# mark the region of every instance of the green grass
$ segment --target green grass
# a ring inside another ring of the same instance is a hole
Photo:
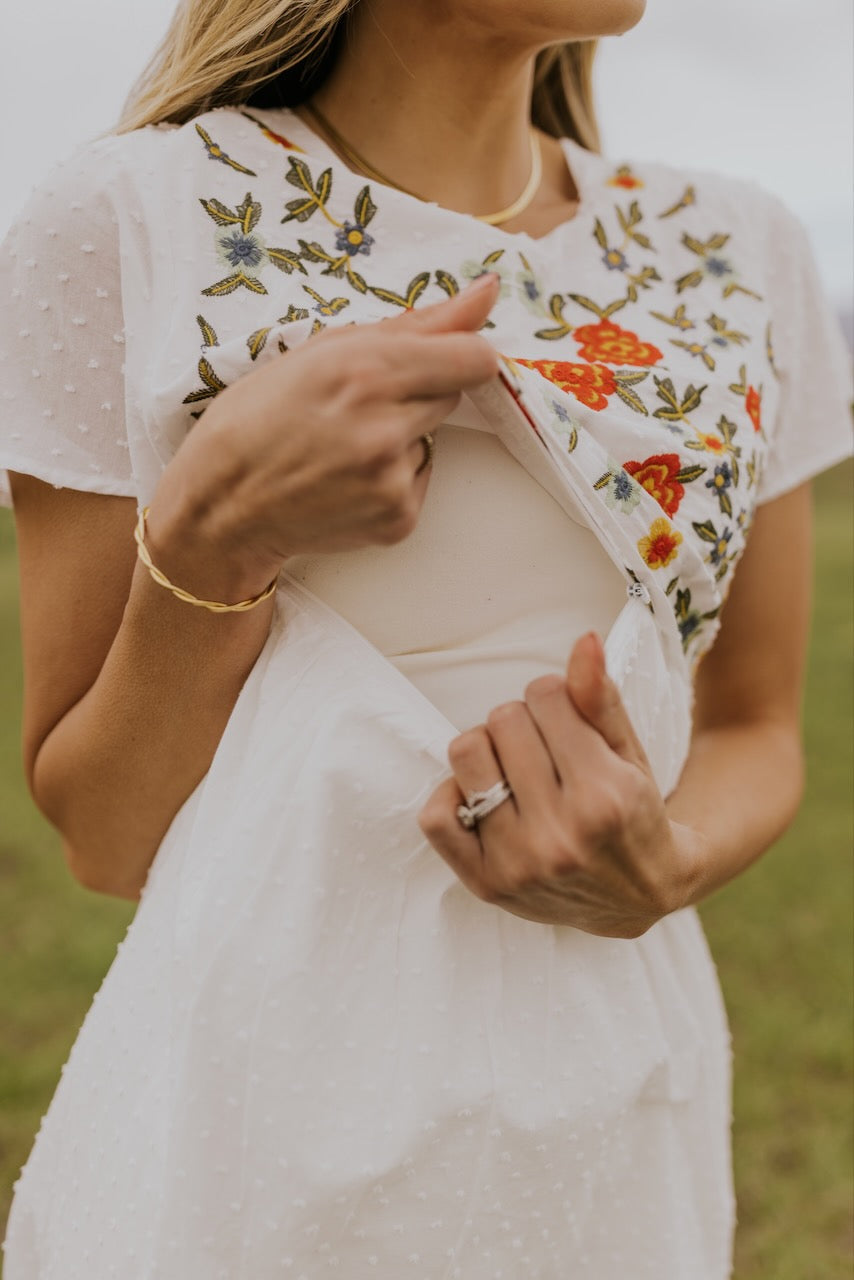
[[[737,1280],[844,1280],[851,1276],[852,884],[851,733],[852,667],[850,467],[824,475],[817,485],[817,595],[805,725],[809,768],[807,796],[798,820],[779,844],[751,870],[703,906],[703,915],[727,1000],[735,1042],[735,1158],[739,1205]],[[0,512],[0,1015],[0,1223],[4,1222],[12,1187],[81,1021],[132,914],[132,907],[84,892],[66,874],[56,839],[26,795],[20,764],[19,735],[20,654],[18,645],[13,531],[10,517]]]

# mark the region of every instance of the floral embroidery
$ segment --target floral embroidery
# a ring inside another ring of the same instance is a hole
[[[650,343],[643,342],[632,332],[623,329],[607,320],[600,320],[598,324],[590,324],[574,329],[573,337],[579,345],[579,355],[586,361],[600,361],[610,364],[622,364],[648,366],[657,364],[663,357],[662,352]]]
[[[201,292],[214,299],[237,293],[277,296],[278,321],[262,316],[242,339],[249,363],[266,350],[274,326],[309,320],[312,334],[342,318],[355,293],[370,296],[387,308],[406,310],[430,300],[431,289],[453,297],[466,282],[492,270],[500,277],[499,307],[483,329],[502,328],[502,305],[530,317],[530,344],[516,363],[541,375],[536,394],[561,452],[575,454],[574,466],[589,466],[602,444],[619,456],[633,452],[625,406],[640,419],[644,453],[621,464],[611,459],[594,485],[639,555],[637,570],[653,571],[676,562],[676,575],[666,589],[685,648],[699,654],[713,632],[714,581],[720,582],[741,554],[767,450],[763,388],[756,365],[774,370],[770,323],[760,295],[740,282],[746,247],[726,231],[697,232],[703,189],[690,183],[656,216],[656,232],[648,234],[650,213],[644,202],[645,181],[627,164],[602,177],[603,187],[640,194],[623,205],[601,201],[589,227],[599,249],[592,280],[618,282],[622,292],[604,306],[582,292],[570,292],[560,265],[530,250],[528,257],[504,237],[483,230],[480,252],[447,269],[428,260],[406,280],[394,254],[385,255],[372,190],[332,163],[324,168],[287,137],[242,111],[268,142],[288,152],[281,222],[299,224],[303,239],[292,234],[285,249],[250,192],[234,204],[234,174],[255,174],[224,126],[195,122],[195,134],[222,177],[217,195],[199,202],[214,225],[212,257],[221,266],[221,277]],[[197,316],[203,349],[185,403],[202,408],[227,385],[210,361],[220,341],[208,317]],[[711,307],[705,315],[689,302],[741,294],[738,313],[727,318]],[[645,337],[642,314],[671,330],[664,345]],[[708,566],[708,586],[689,580],[692,549]],[[752,378],[742,364],[736,381],[731,370],[734,350],[748,346]],[[711,385],[692,383],[687,376],[698,364],[717,380]],[[555,358],[537,355],[538,343],[558,344]],[[272,266],[293,281],[271,289]],[[686,251],[693,258],[690,270],[674,266]],[[601,415],[602,431],[591,430],[591,414]],[[634,305],[651,290],[647,312]],[[577,421],[571,413],[572,400],[583,408]],[[756,443],[748,452],[737,441],[743,437]],[[323,276],[341,282],[338,289],[326,287]],[[661,264],[673,272],[662,281]],[[591,314],[579,320],[576,307]],[[532,413],[529,424],[542,434]],[[530,374],[521,385],[531,391]]]
[[[195,128],[205,147],[208,157],[213,160],[221,162],[236,171],[251,176],[257,176],[255,171],[244,166],[233,159],[217,144],[200,124],[196,123]]]
[[[683,540],[682,534],[663,517],[652,522],[648,534],[638,541],[638,549],[647,566],[652,569],[658,569],[671,563],[678,553],[679,547]]]
[[[595,410],[601,410],[607,407],[608,401],[607,397],[616,391],[616,384],[613,373],[602,364],[580,364],[549,360],[541,360],[537,361],[515,358],[515,363],[534,369],[563,390],[570,393],[582,403]]]
[[[642,461],[628,461],[623,464],[623,469],[653,496],[668,516],[675,514],[684,496],[684,484],[693,481],[703,474],[706,470],[703,466],[683,467],[680,457],[674,453],[652,455]]]
[[[745,409],[752,422],[754,430],[758,432],[761,430],[761,397],[759,391],[751,385],[747,390],[745,401]]]
[[[614,175],[608,181],[608,186],[617,187],[628,190],[633,190],[643,188],[645,184],[642,180],[633,174],[631,168],[627,165],[619,166]]]

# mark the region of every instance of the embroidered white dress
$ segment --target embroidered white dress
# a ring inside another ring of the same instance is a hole
[[[501,379],[473,393],[438,433],[435,466],[417,531],[397,546],[288,561],[271,634],[241,694],[206,777],[178,813],[158,852],[136,916],[81,1030],[16,1191],[6,1239],[6,1280],[309,1280],[335,1274],[353,1280],[566,1280],[721,1280],[729,1274],[733,1212],[729,1151],[729,1039],[714,968],[693,909],[670,916],[634,942],[526,922],[472,897],[422,837],[414,816],[447,769],[447,742],[542,671],[562,670],[574,638],[591,625],[607,634],[607,657],[666,794],[675,786],[689,746],[692,666],[709,645],[755,509],[848,454],[847,354],[819,291],[802,230],[774,200],[750,185],[653,166],[618,167],[567,142],[564,150],[582,195],[578,216],[541,240],[506,233],[357,178],[290,112],[223,110],[181,128],[153,128],[87,145],[38,188],[4,246],[0,466],[80,489],[150,500],[163,469],[210,398],[260,361],[283,358],[322,325],[370,321],[453,291],[484,268],[500,271],[503,289],[488,334],[505,357]]]

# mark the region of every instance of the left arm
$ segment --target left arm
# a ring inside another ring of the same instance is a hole
[[[614,684],[605,673],[601,641],[590,635],[579,640],[571,654],[566,677],[543,676],[527,685],[524,700],[500,705],[483,724],[456,737],[448,749],[454,776],[437,786],[418,816],[422,831],[474,895],[532,921],[569,925],[602,936],[636,937],[669,912],[697,902],[746,868],[782,833],[798,809],[803,779],[800,715],[811,600],[811,489],[804,485],[758,509],[725,608],[716,642],[698,669],[693,744],[678,786],[665,803]],[[489,787],[503,774],[515,794],[468,832],[459,824],[455,809],[469,791]]]

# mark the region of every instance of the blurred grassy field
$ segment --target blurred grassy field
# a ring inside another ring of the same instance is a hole
[[[795,826],[760,863],[704,906],[703,914],[727,1000],[735,1041],[735,1152],[740,1218],[736,1280],[846,1280],[851,1276],[852,1126],[852,807],[852,624],[850,588],[852,579],[851,470],[846,465],[821,478],[817,485],[817,592],[806,723],[809,770],[808,795]],[[96,897],[77,887],[64,870],[56,840],[26,796],[19,759],[19,657],[13,529],[8,513],[0,513],[0,1084],[0,1223],[4,1223],[13,1181],[26,1156],[77,1029],[133,912],[128,905]]]

